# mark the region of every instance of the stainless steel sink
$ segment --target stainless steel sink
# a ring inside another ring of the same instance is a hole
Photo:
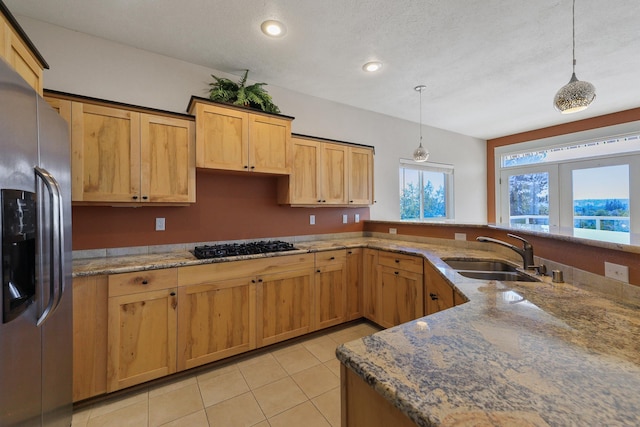
[[[524,273],[518,272],[484,271],[469,271],[457,270],[457,273],[465,277],[484,280],[512,281],[516,281],[535,282],[540,281],[536,278],[528,275]]]
[[[499,261],[475,259],[443,259],[444,262],[452,268],[456,270],[468,270],[488,272],[517,272],[516,267],[504,262]]]
[[[537,282],[539,279],[517,270],[517,268],[508,263],[500,261],[476,259],[465,259],[447,258],[442,260],[459,274],[465,277],[483,280],[514,281],[518,281]]]

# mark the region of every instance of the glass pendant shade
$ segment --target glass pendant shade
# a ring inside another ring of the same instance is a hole
[[[594,85],[588,82],[578,80],[574,72],[569,82],[558,91],[554,98],[554,107],[563,114],[567,114],[577,112],[584,110],[592,103],[596,96]]]
[[[420,141],[420,144],[418,148],[414,151],[413,156],[414,161],[419,162],[423,162],[427,161],[430,153],[427,149],[423,147],[422,143]]]

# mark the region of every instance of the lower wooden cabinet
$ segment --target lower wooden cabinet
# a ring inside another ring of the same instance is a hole
[[[363,252],[363,314],[365,318],[377,323],[379,322],[379,300],[380,300],[377,282],[378,250],[366,248]]]
[[[378,323],[382,326],[387,328],[395,326],[415,319],[424,316],[423,301],[423,275],[418,273],[403,270],[384,266],[378,266],[378,286],[380,298],[380,309],[378,319]]]
[[[422,257],[369,249],[365,249],[363,253],[363,299],[364,303],[363,310],[364,316],[384,327],[390,327],[424,316],[423,275]]]
[[[363,248],[355,248],[353,249],[348,249],[346,253],[346,289],[347,293],[346,298],[347,311],[346,318],[347,321],[358,319],[363,317]]]
[[[313,267],[304,269],[260,276],[257,280],[257,317],[258,321],[257,334],[257,342],[259,347],[271,344],[312,332],[312,299],[314,272]]]
[[[336,250],[316,253],[316,271],[314,279],[314,308],[315,320],[314,329],[321,329],[339,324],[345,322],[347,318],[347,294],[346,279],[347,275],[346,254],[346,250]]]
[[[178,371],[195,367],[256,348],[256,288],[255,279],[245,278],[220,281],[212,280],[208,283],[185,285],[191,281],[197,281],[188,268],[180,273],[180,286],[178,292],[180,307],[178,311],[177,360]]]
[[[106,275],[73,278],[73,402],[79,401],[102,394],[107,393],[107,324],[108,288]]]
[[[145,272],[109,275],[108,331],[107,391],[110,392],[171,374],[176,372],[177,278],[177,269],[168,269]]]
[[[454,292],[453,288],[446,280],[436,269],[432,264],[425,260],[424,263],[425,285],[425,309],[427,315],[450,308],[454,306]]]

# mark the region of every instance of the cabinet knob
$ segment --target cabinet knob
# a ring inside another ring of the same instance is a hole
[[[261,279],[258,279],[258,282],[261,283],[263,282],[263,279],[259,278]]]
[[[321,273],[321,270],[319,269],[315,272],[320,273]]]
[[[248,165],[244,165],[244,169],[248,169]]]
[[[335,257],[333,256],[328,259],[330,260],[335,260]]]
[[[143,285],[147,285],[148,284],[148,280],[144,280],[141,282]]]
[[[346,253],[350,255],[354,253],[352,251],[348,251],[348,252]]]
[[[170,295],[170,296],[174,296],[177,294],[175,292],[171,292]]]
[[[326,203],[326,200],[322,200],[323,203]]]
[[[438,298],[437,294],[431,293],[429,295],[431,299],[435,301],[436,300],[438,300]]]
[[[251,166],[250,169],[255,169],[255,166]]]
[[[396,271],[393,273],[397,275],[400,273],[397,271]]]
[[[256,283],[256,280],[254,279],[251,280],[252,283]]]
[[[321,203],[323,201],[319,199],[319,200],[316,201],[319,203]]]
[[[138,198],[138,196],[133,196],[132,198],[133,200],[137,200]]]
[[[142,198],[143,200],[147,200],[148,198],[148,196],[143,196]]]
[[[401,261],[399,259],[395,259],[395,262],[398,263]]]
[[[354,201],[352,200],[350,200],[349,203],[354,203]]]

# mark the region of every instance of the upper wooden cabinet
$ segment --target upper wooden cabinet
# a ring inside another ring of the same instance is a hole
[[[368,205],[373,203],[373,149],[325,141],[315,138],[297,135],[292,137],[292,169],[290,177],[280,177],[278,192],[278,203],[283,204],[306,206],[323,206],[327,205],[356,206]]]
[[[0,55],[9,65],[13,67],[20,76],[41,95],[43,94],[43,69],[49,69],[47,64],[4,4],[0,1]]]
[[[291,117],[250,111],[239,107],[225,106],[200,98],[192,97],[187,110],[196,117],[196,145],[197,149],[196,164],[198,168],[266,173],[270,174],[289,175],[291,168]]]
[[[109,105],[47,96],[46,100],[64,116],[71,124],[72,170],[72,202],[147,204],[168,203],[195,203],[195,126],[193,120],[176,116],[164,115]]]

